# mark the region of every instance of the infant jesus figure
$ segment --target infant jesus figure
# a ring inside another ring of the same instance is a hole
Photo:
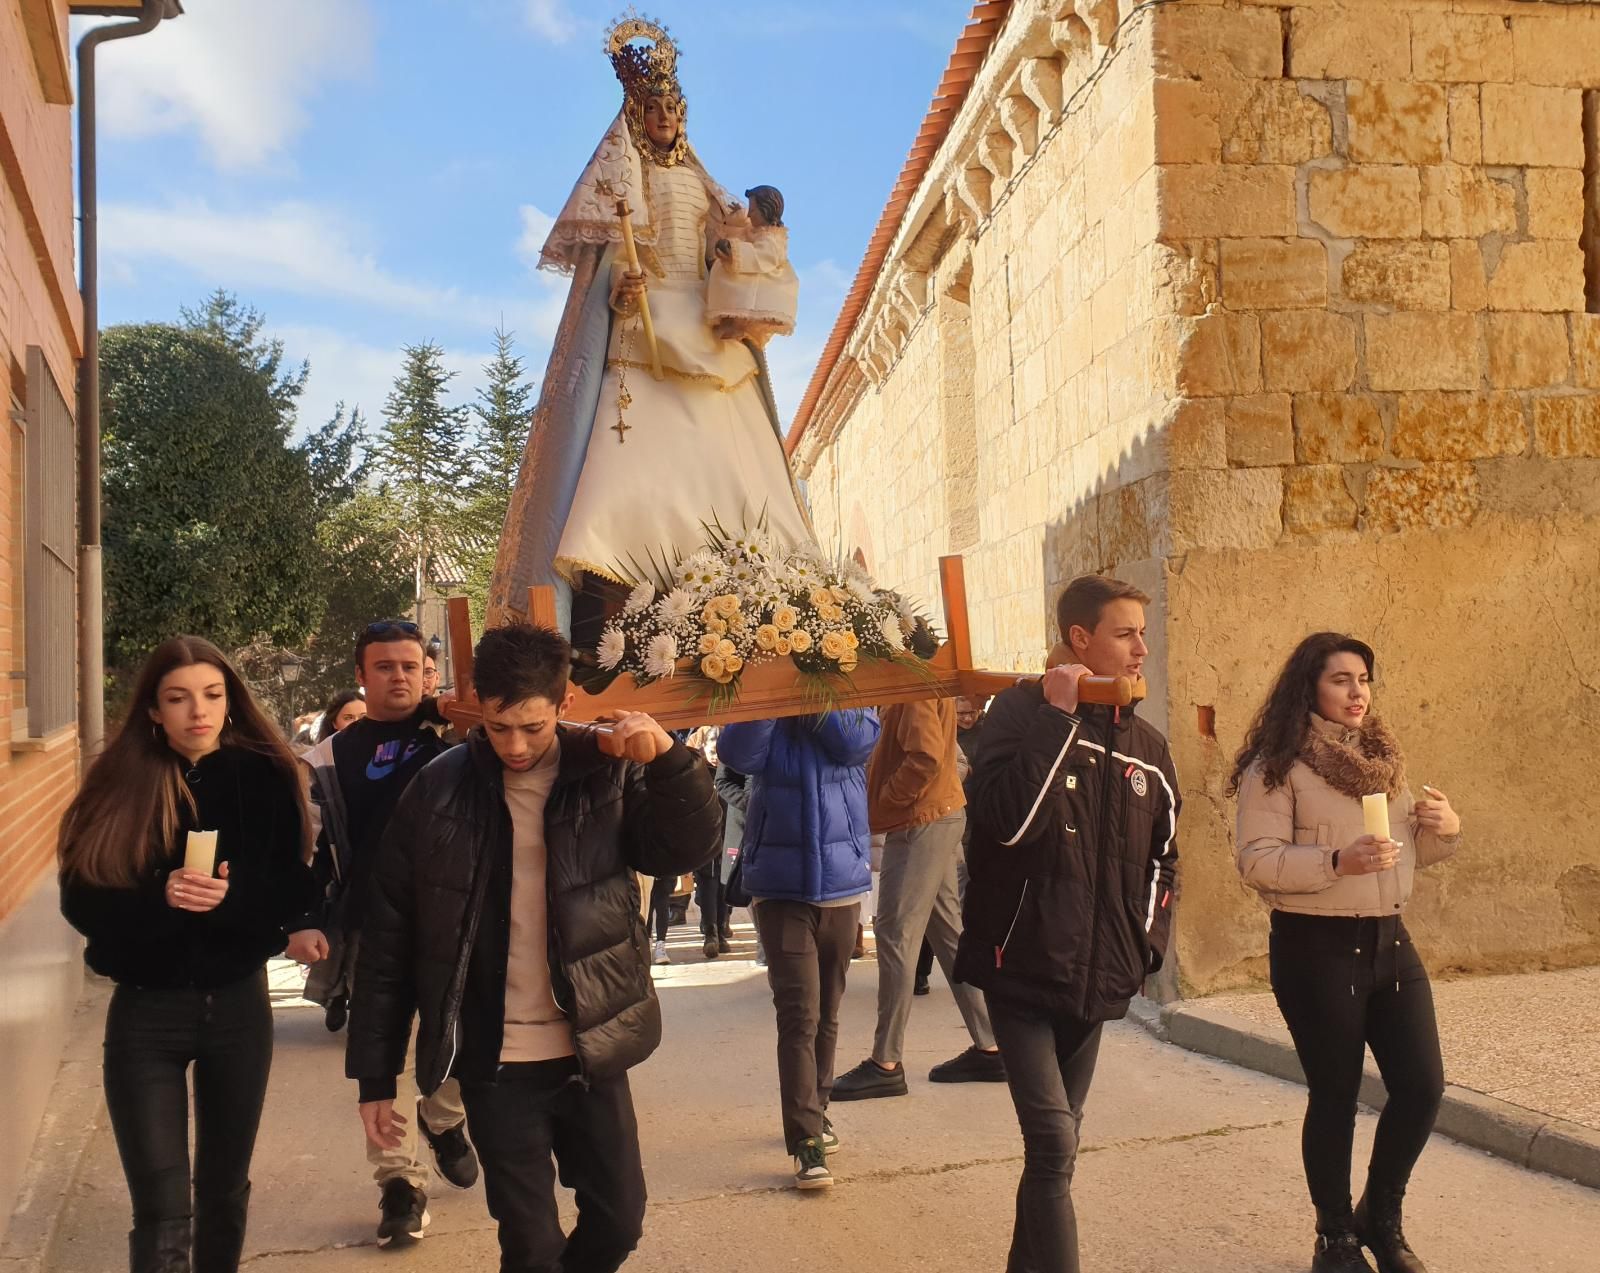
[[[748,218],[729,219],[724,228],[730,237],[718,239],[707,288],[706,318],[717,337],[727,340],[750,340],[761,346],[773,335],[789,335],[794,330],[799,282],[787,255],[787,231],[783,223],[784,198],[775,187],[763,185],[745,191],[749,204]]]

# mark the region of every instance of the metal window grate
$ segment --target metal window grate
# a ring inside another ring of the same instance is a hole
[[[39,738],[72,724],[76,718],[76,429],[71,409],[58,387],[40,346],[27,349],[25,540],[24,602],[25,606],[26,695],[29,736]]]

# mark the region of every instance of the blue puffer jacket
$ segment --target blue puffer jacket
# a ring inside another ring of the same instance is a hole
[[[831,712],[821,715],[725,725],[717,741],[720,762],[750,777],[750,797],[741,852],[743,886],[752,897],[824,903],[857,895],[871,889],[865,765],[881,732],[877,714],[869,709]]]

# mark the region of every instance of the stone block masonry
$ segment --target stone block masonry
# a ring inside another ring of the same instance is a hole
[[[1412,772],[1452,792],[1471,829],[1463,859],[1422,881],[1412,912],[1435,967],[1494,969],[1600,960],[1600,921],[1564,905],[1557,880],[1600,867],[1600,850],[1584,830],[1600,817],[1600,794],[1588,772],[1600,735],[1600,7],[1497,0],[1191,0],[1155,7],[1015,4],[940,160],[946,194],[903,230],[878,291],[892,298],[896,270],[928,279],[926,309],[908,322],[887,304],[862,316],[856,340],[873,367],[855,394],[837,397],[825,444],[799,450],[826,537],[865,545],[879,574],[932,592],[936,556],[951,547],[949,490],[975,492],[978,535],[967,554],[977,656],[993,666],[1038,667],[1051,640],[1050,601],[1072,574],[1113,570],[1152,592],[1151,717],[1170,731],[1187,802],[1178,973],[1190,993],[1261,977],[1265,926],[1233,872],[1228,766],[1271,676],[1301,634],[1321,627],[1360,632],[1381,655],[1379,702],[1409,749]],[[1019,90],[1054,74],[1070,114],[1006,133]],[[1487,791],[1541,808],[1532,837]],[[954,304],[970,305],[961,342],[940,339]],[[1092,7],[1125,22],[1115,40],[1079,12]],[[959,455],[964,471],[929,471],[929,457]]]

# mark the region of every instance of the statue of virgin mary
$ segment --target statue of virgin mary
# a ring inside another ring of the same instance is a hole
[[[528,584],[555,583],[562,620],[570,623],[571,590],[633,584],[648,578],[652,562],[670,565],[704,547],[709,523],[735,533],[761,524],[779,547],[813,543],[813,533],[788,466],[764,358],[756,345],[718,338],[706,318],[706,286],[714,244],[745,211],[706,171],[685,133],[686,103],[677,78],[677,48],[662,26],[630,14],[608,30],[607,50],[623,90],[623,101],[542,246],[540,266],[571,275],[572,284],[550,358],[524,461],[501,541],[490,601],[492,615],[521,611]],[[628,203],[641,272],[629,270],[618,200]],[[655,344],[653,359],[640,309],[647,305]]]

